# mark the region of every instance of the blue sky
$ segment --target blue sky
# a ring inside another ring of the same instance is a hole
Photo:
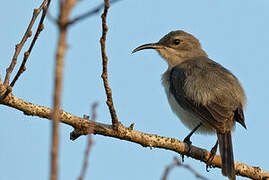
[[[123,0],[111,6],[108,19],[109,31],[107,35],[107,53],[109,60],[109,80],[113,93],[114,103],[120,121],[127,126],[135,122],[135,129],[144,132],[182,139],[188,134],[189,130],[183,126],[170,109],[160,80],[162,73],[168,68],[166,64],[156,52],[148,50],[131,55],[131,51],[136,47],[144,43],[155,42],[170,31],[181,29],[195,35],[200,41],[203,47],[210,57],[232,71],[240,80],[246,92],[248,100],[245,112],[247,130],[237,125],[233,138],[235,160],[264,169],[269,170],[267,137],[268,125],[267,118],[269,94],[268,76],[269,56],[269,27],[268,23],[269,15],[269,0],[222,1],[204,0],[175,1],[147,0],[128,1]],[[101,76],[101,57],[99,39],[101,35],[101,20],[99,14],[74,25],[68,31],[68,51],[66,55],[63,97],[62,106],[64,110],[78,116],[89,113],[91,104],[96,101],[100,104],[97,109],[97,122],[110,123],[110,117],[105,102],[105,96]],[[0,180],[35,179],[49,179],[51,128],[51,121],[34,117],[25,116],[22,112],[0,105],[1,124],[0,129],[1,144],[0,153]],[[104,180],[108,179],[160,179],[166,165],[172,162],[173,157],[180,155],[166,150],[144,148],[139,145],[124,141],[96,135],[92,149],[86,179]],[[27,69],[16,84],[13,90],[14,95],[36,104],[52,107],[53,81],[53,72],[57,39],[57,29],[53,22],[46,19],[44,29],[27,63]],[[1,61],[0,72],[2,79],[13,55],[15,44],[20,41],[32,15],[33,8],[37,8],[41,1],[1,1],[0,6],[1,31],[0,36]],[[81,137],[75,141],[69,141],[69,134],[73,128],[66,125],[61,125],[60,143],[60,180],[77,179],[81,169],[83,156],[86,144],[86,137]],[[205,165],[194,159],[186,158],[185,163],[190,165],[203,175],[212,180],[223,180],[220,169],[212,169],[208,174],[205,170]],[[215,144],[216,136],[204,136],[197,134],[192,139],[194,145],[209,149]],[[97,0],[85,0],[80,2],[73,12],[73,17],[87,11],[103,1]],[[194,175],[182,168],[173,170],[168,179],[195,179]],[[58,1],[52,1],[50,12],[56,18],[58,9]],[[20,63],[23,56],[19,56]]]

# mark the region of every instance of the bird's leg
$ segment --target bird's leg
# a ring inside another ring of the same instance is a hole
[[[193,134],[202,124],[202,122],[200,122],[188,135],[184,138],[183,142],[188,143],[186,144],[191,145],[192,143],[190,140],[190,138]]]
[[[188,153],[190,150],[190,146],[192,143],[190,140],[190,138],[193,134],[196,130],[197,132],[197,130],[202,124],[202,122],[200,122],[188,135],[184,138],[183,142],[187,144],[188,146]],[[182,162],[184,162],[184,155],[181,155],[182,159]]]
[[[207,163],[206,167],[206,171],[210,172],[209,171],[209,170],[207,169],[212,167],[208,164],[211,163],[214,158],[214,157],[216,154],[216,153],[218,146],[218,141],[217,139],[216,143],[212,148],[210,152],[210,155],[206,163]]]

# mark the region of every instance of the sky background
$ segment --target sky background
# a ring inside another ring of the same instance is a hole
[[[268,116],[269,86],[268,74],[269,58],[269,27],[268,23],[269,15],[269,0],[244,0],[235,1],[205,0],[201,1],[193,0],[166,1],[156,0],[123,0],[111,6],[109,12],[108,21],[107,47],[109,80],[113,93],[114,104],[120,121],[126,126],[135,123],[135,130],[170,137],[174,137],[182,140],[189,132],[171,111],[161,84],[161,76],[168,66],[155,51],[151,50],[142,51],[132,55],[131,51],[138,46],[146,43],[155,42],[170,31],[180,29],[193,34],[199,39],[203,47],[210,57],[230,70],[238,77],[244,88],[248,99],[245,113],[247,130],[238,125],[233,136],[234,155],[236,160],[251,165],[260,167],[265,170],[269,170]],[[101,33],[101,19],[99,14],[78,23],[70,28],[68,32],[68,49],[65,60],[64,83],[62,106],[64,110],[80,117],[90,113],[91,104],[96,101],[100,104],[97,109],[97,122],[111,123],[109,112],[105,103],[106,98],[101,77],[101,56],[99,40]],[[0,149],[0,180],[36,179],[43,180],[49,179],[50,165],[51,121],[35,117],[26,116],[20,111],[1,105],[0,110],[0,118],[1,122],[0,131],[1,142]],[[90,156],[86,179],[104,180],[109,179],[126,179],[133,180],[142,179],[155,180],[160,179],[166,166],[172,162],[174,156],[181,157],[177,153],[165,150],[145,148],[137,144],[102,136],[96,134]],[[27,101],[52,108],[53,80],[53,73],[57,40],[58,35],[56,26],[51,20],[45,19],[45,27],[40,36],[27,63],[27,69],[17,82],[13,90],[14,95]],[[5,74],[5,70],[12,58],[15,46],[21,39],[31,18],[33,9],[39,7],[41,1],[2,1],[0,3],[1,38],[0,47],[1,56],[0,73],[2,80]],[[87,137],[81,137],[75,141],[69,140],[69,133],[74,129],[62,124],[60,128],[60,154],[59,165],[60,169],[59,180],[77,179],[80,173]],[[211,180],[219,180],[224,179],[219,168],[206,172],[204,163],[187,157],[184,161],[202,175]],[[196,134],[191,138],[194,145],[210,150],[215,143],[216,137]],[[99,0],[82,0],[76,7],[72,13],[73,17],[89,10],[103,2]],[[183,179],[196,179],[192,173],[182,168],[176,168],[171,173],[168,180]],[[50,15],[57,18],[59,1],[52,1]],[[18,64],[21,63],[23,53],[29,45],[29,40],[18,59]],[[246,179],[238,176],[238,180]]]

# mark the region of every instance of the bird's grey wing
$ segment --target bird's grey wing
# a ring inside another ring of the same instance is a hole
[[[170,92],[175,98],[179,105],[184,109],[193,113],[200,118],[202,122],[210,125],[218,131],[225,131],[228,126],[230,131],[234,123],[232,119],[237,108],[234,106],[227,106],[224,101],[228,101],[225,99],[219,100],[210,100],[205,104],[197,101],[194,97],[188,96],[185,91],[186,75],[186,69],[184,69],[179,65],[173,68],[170,73]],[[208,83],[205,79],[202,83]],[[194,91],[200,91],[199,87]],[[191,83],[195,83],[195,79],[194,82],[188,82]],[[230,126],[226,125],[230,124]]]

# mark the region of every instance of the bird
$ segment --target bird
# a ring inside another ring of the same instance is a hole
[[[191,145],[190,137],[195,132],[206,134],[217,134],[217,139],[216,148],[219,143],[219,148],[222,165],[222,174],[232,180],[236,180],[232,141],[232,134],[236,122],[240,124],[246,129],[244,114],[244,110],[246,102],[246,95],[238,79],[227,69],[220,64],[209,58],[207,54],[202,48],[198,39],[191,34],[182,30],[170,31],[156,43],[151,43],[142,45],[134,49],[132,53],[146,49],[155,49],[159,54],[168,64],[168,69],[162,74],[162,82],[171,108],[185,126],[191,130],[190,134],[183,141]]]

